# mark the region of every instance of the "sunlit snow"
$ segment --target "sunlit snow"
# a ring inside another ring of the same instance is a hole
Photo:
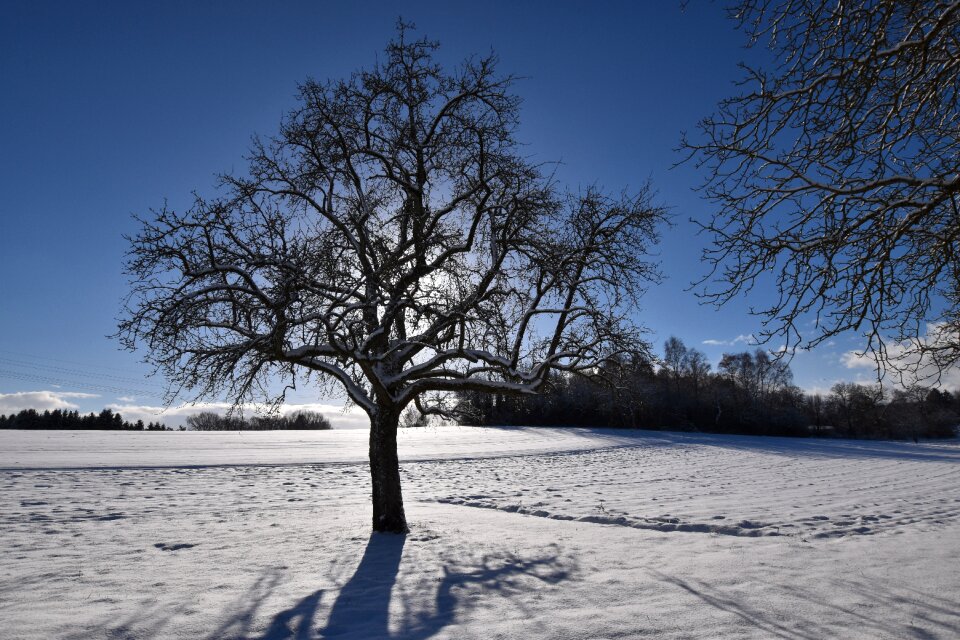
[[[960,635],[960,444],[764,438],[599,430],[443,428],[401,431],[400,452],[410,536],[370,535],[365,433],[360,431],[219,433],[0,432],[0,607],[3,638],[675,638],[953,638]]]

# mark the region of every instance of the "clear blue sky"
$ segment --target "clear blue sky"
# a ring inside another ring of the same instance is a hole
[[[717,311],[700,305],[687,286],[704,273],[698,257],[704,242],[688,219],[705,219],[711,207],[691,190],[701,179],[693,165],[672,169],[681,132],[692,129],[734,85],[737,62],[750,55],[719,3],[693,1],[683,10],[680,0],[649,2],[197,2],[52,2],[7,0],[0,29],[0,409],[12,409],[13,393],[48,391],[52,394],[89,393],[97,397],[59,396],[84,410],[123,404],[157,404],[159,381],[144,379],[146,368],[109,338],[126,285],[121,271],[126,243],[122,236],[136,231],[131,215],[168,202],[175,209],[188,205],[191,191],[211,193],[214,173],[244,168],[242,157],[253,133],[272,134],[304,78],[339,78],[373,62],[393,33],[398,15],[416,23],[419,32],[442,42],[440,59],[452,64],[473,53],[498,52],[502,71],[526,77],[515,86],[523,101],[521,136],[538,159],[563,161],[558,177],[571,186],[598,184],[614,191],[651,180],[674,215],[675,227],[665,230],[660,250],[666,281],[649,292],[637,319],[652,329],[658,346],[671,334],[704,351],[715,364],[723,352],[748,348],[736,339],[759,329],[745,309],[763,301],[763,294]],[[841,353],[861,345],[853,338],[794,359],[796,382],[809,390],[870,373],[843,367]],[[316,401],[306,392],[293,401]]]

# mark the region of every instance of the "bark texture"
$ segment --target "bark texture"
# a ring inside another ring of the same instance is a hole
[[[408,530],[403,504],[397,447],[397,433],[400,411],[393,409],[379,409],[371,414],[371,423],[369,447],[370,470],[372,483],[373,521],[373,531],[405,534]]]

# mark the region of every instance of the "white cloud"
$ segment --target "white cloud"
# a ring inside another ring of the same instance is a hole
[[[15,413],[25,409],[47,410],[62,409],[79,409],[78,405],[70,401],[74,399],[84,399],[100,397],[96,394],[75,392],[50,391],[46,390],[31,392],[17,392],[5,394],[0,394],[0,413]]]
[[[813,396],[818,395],[824,398],[828,397],[831,393],[831,388],[835,383],[825,387],[818,384],[813,386],[803,388],[803,392],[807,395],[812,397]]]
[[[120,413],[125,420],[133,422],[139,419],[148,422],[160,421],[169,427],[174,428],[185,425],[188,416],[203,412],[212,412],[223,415],[233,406],[226,402],[202,402],[193,404],[183,404],[167,408],[160,406],[129,404],[112,404],[107,407]],[[369,428],[369,418],[360,408],[353,407],[345,411],[342,405],[323,403],[304,403],[302,404],[285,404],[280,407],[281,414],[287,414],[297,411],[310,411],[322,413],[331,423],[334,428],[344,429],[351,428]],[[255,405],[246,405],[245,415],[254,415],[259,411],[263,411],[266,407]]]
[[[733,346],[741,343],[745,344],[754,345],[758,344],[754,334],[741,334],[731,340],[708,339],[702,341],[702,344],[710,346]]]
[[[133,396],[118,396],[117,399],[118,401],[126,403],[131,403],[135,402],[136,398]]]
[[[855,351],[847,351],[840,356],[841,362],[847,369],[858,369],[865,368],[876,369],[877,365],[876,361],[872,355],[862,353]]]
[[[916,350],[917,345],[932,343],[945,337],[939,325],[930,324],[927,328],[927,335],[902,343],[895,343],[887,346],[887,362],[878,362],[873,354],[856,351],[848,351],[842,354],[840,358],[843,365],[849,369],[867,369],[881,372],[884,378],[899,382],[907,386],[918,383],[923,385],[936,386],[938,382],[943,388],[960,390],[960,367],[954,366],[941,370],[928,358],[920,356]]]

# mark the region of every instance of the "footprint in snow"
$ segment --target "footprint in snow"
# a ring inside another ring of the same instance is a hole
[[[197,546],[196,544],[186,543],[166,544],[168,543],[157,543],[152,546],[158,549],[164,551],[174,551],[191,548]]]

